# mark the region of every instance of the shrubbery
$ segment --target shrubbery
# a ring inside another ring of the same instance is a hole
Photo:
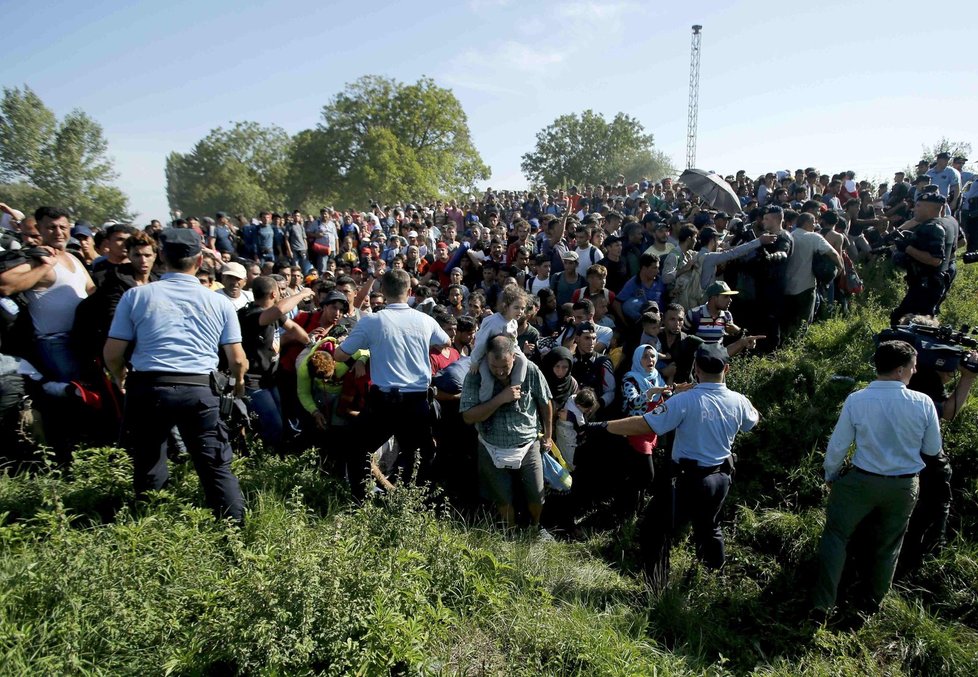
[[[234,462],[251,509],[244,530],[215,523],[203,504],[192,468],[178,466],[172,486],[135,514],[130,504],[130,462],[118,449],[91,449],[77,454],[70,478],[49,470],[0,478],[0,674],[128,673],[533,674],[913,674],[978,675],[978,544],[973,537],[978,516],[978,424],[974,400],[944,432],[954,469],[955,496],[952,545],[888,598],[882,611],[854,633],[817,629],[804,622],[825,495],[819,472],[826,440],[846,394],[872,378],[872,339],[901,290],[887,271],[868,271],[869,293],[848,317],[826,321],[773,358],[737,360],[730,384],[748,395],[762,412],[763,426],[739,442],[739,471],[728,505],[729,564],[718,574],[698,569],[684,544],[673,556],[673,586],[656,596],[633,573],[635,524],[630,521],[614,532],[595,532],[583,543],[540,544],[436,514],[411,490],[352,510],[346,489],[319,473],[312,455],[280,459],[259,453]],[[978,322],[978,267],[964,268],[944,312],[954,324]]]

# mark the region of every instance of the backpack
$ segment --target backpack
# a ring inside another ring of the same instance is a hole
[[[823,286],[829,284],[839,275],[840,271],[834,259],[824,253],[814,252],[812,259],[812,272],[819,286]]]
[[[843,251],[842,256],[844,267],[844,273],[839,277],[837,282],[839,290],[850,295],[857,295],[862,293],[864,288],[863,282],[856,271],[855,267],[847,253]]]

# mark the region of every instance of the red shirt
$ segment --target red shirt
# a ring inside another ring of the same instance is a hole
[[[454,348],[450,346],[448,356],[443,356],[441,350],[432,349],[430,352],[430,358],[433,376],[441,370],[460,359],[460,353]]]

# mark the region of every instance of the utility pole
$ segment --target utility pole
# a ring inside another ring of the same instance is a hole
[[[687,143],[686,160],[686,169],[694,167],[696,158],[698,115],[699,83],[702,25],[692,25],[692,32],[689,91]]]

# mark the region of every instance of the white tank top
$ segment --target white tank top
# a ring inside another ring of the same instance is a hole
[[[76,308],[81,301],[88,296],[87,289],[88,279],[82,263],[73,259],[74,271],[70,270],[60,259],[55,266],[55,282],[48,288],[30,290],[24,293],[32,319],[36,335],[43,336],[69,332],[73,325]]]

